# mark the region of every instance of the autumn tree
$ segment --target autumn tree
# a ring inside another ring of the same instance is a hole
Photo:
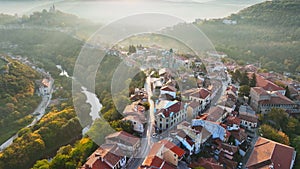
[[[290,144],[289,139],[289,138],[284,132],[280,131],[277,130],[270,126],[266,124],[263,124],[260,128],[260,132],[262,135],[264,137],[269,139],[283,144],[288,145]]]

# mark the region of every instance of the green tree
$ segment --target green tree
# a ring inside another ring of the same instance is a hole
[[[241,97],[244,96],[249,97],[250,91],[250,87],[247,85],[242,85],[244,86],[240,86],[239,92],[239,96]]]
[[[283,144],[288,145],[290,144],[289,139],[289,138],[286,134],[281,131],[279,131],[268,125],[264,124],[260,127],[260,131],[263,137],[270,139]]]
[[[271,124],[273,126],[277,129],[280,129],[285,130],[286,128],[287,123],[288,125],[288,113],[286,113],[283,109],[273,108],[267,113],[269,114],[265,115],[264,122],[267,123]]]
[[[50,165],[48,161],[49,160],[44,159],[42,160],[38,160],[34,165],[32,169],[50,169]]]
[[[246,71],[244,71],[241,75],[239,79],[240,85],[249,85],[249,80],[248,75]]]
[[[257,84],[256,79],[256,75],[257,74],[253,73],[249,83],[250,88],[251,87],[256,87],[256,82]]]
[[[129,45],[129,53],[132,54],[130,53],[135,53],[136,51],[136,47],[133,45]]]
[[[286,97],[291,99],[290,91],[288,86],[285,87],[286,92],[285,95]]]

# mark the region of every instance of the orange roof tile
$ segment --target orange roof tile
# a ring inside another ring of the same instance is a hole
[[[160,168],[164,161],[165,160],[163,160],[160,158],[156,156],[147,156],[144,161],[142,165],[144,167],[155,167]]]
[[[163,144],[164,144],[165,148],[166,148],[170,150],[176,154],[177,154],[178,157],[182,157],[185,153],[185,151],[179,147],[177,146],[173,143],[167,140],[163,140],[159,141]]]
[[[268,167],[273,164],[274,168],[275,169],[288,169],[291,167],[291,163],[294,155],[294,148],[289,146],[284,145],[273,141],[262,137],[259,137],[256,143],[248,161],[245,166],[250,169],[255,169],[264,167]]]
[[[163,113],[165,117],[169,117],[171,113],[171,112],[178,113],[182,108],[183,110],[183,104],[180,102],[178,102],[176,103],[171,106],[167,108],[160,109],[157,111],[157,115],[159,113]]]
[[[175,87],[168,85],[161,87],[160,91],[161,90],[173,92],[176,92],[177,90]]]
[[[111,134],[107,136],[106,135],[106,139],[120,140],[122,142],[127,145],[132,146],[136,144],[140,141],[140,138],[137,137],[124,131],[119,131],[121,132],[116,132]]]
[[[204,99],[208,97],[210,93],[207,89],[201,88],[199,89],[195,92],[191,94],[191,96],[199,98]]]
[[[268,80],[267,80],[261,76],[257,74],[256,75],[256,86],[258,87],[262,87],[264,89],[268,91],[274,91],[285,90],[284,88],[280,87],[272,82]]]
[[[281,105],[279,104],[283,105],[296,104],[293,101],[279,93],[277,93],[273,95],[272,94],[270,100],[265,100],[259,101],[259,104],[277,104]]]
[[[207,112],[208,112],[208,116],[206,120],[210,121],[215,122],[223,116],[224,110],[221,108],[217,106],[215,107],[210,108]]]

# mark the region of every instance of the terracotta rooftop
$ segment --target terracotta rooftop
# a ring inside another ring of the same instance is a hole
[[[164,145],[158,142],[155,142],[151,147],[150,151],[148,155],[149,156],[153,156],[157,155],[158,152],[163,149]]]
[[[227,119],[227,124],[230,125],[235,124],[240,125],[241,121],[242,120],[235,116],[228,116]]]
[[[166,117],[169,117],[172,112],[174,113],[178,113],[182,108],[183,110],[183,104],[180,102],[178,102],[174,104],[167,108],[163,108],[158,110],[157,113],[157,114],[162,113],[164,113],[162,114]]]
[[[136,115],[138,114],[134,115],[129,115],[123,118],[123,120],[127,120],[132,121],[133,120],[139,122],[143,124],[147,122],[147,120],[144,114]]]
[[[261,104],[276,104],[279,105],[277,104],[281,105],[279,104],[284,105],[289,105],[296,104],[293,101],[279,93],[273,93],[275,94],[271,94],[271,96],[270,100],[263,100],[258,103]]]
[[[268,80],[267,80],[261,76],[257,74],[256,75],[256,86],[258,87],[262,87],[264,89],[268,91],[274,91],[285,90],[284,88],[280,87],[272,82]]]
[[[182,157],[185,153],[185,151],[179,147],[177,146],[173,143],[167,140],[161,140],[160,143],[162,143],[165,147],[166,148],[170,150],[174,153],[177,154],[178,157]]]
[[[200,105],[200,103],[196,101],[192,101],[189,105],[190,107],[195,108],[199,107]]]
[[[191,96],[199,98],[204,99],[208,97],[210,93],[207,89],[201,88],[199,89],[195,92],[190,95]]]
[[[202,133],[202,138],[207,138],[207,137],[212,135],[213,134],[209,132],[205,127],[199,126],[193,126],[192,128],[199,132],[200,133]]]
[[[219,119],[223,116],[224,112],[224,110],[218,106],[214,107],[211,108],[207,111],[208,115],[206,120],[214,122],[218,121],[218,119]]]
[[[184,138],[188,135],[181,129],[177,129],[176,132],[177,136],[182,137],[180,138]]]
[[[268,167],[273,164],[274,169],[287,169],[291,168],[291,164],[295,154],[294,148],[289,146],[284,145],[273,141],[262,137],[259,137],[256,143],[248,161],[246,165],[249,169],[255,169],[259,168]]]
[[[266,92],[266,90],[261,87],[252,87],[251,89],[255,91],[258,95],[268,95],[270,94]]]
[[[160,158],[156,156],[147,156],[144,161],[142,165],[142,167],[155,167],[159,168],[162,166],[163,162],[165,161]]]
[[[124,131],[119,131],[121,132],[116,132],[109,135],[104,138],[107,139],[108,139],[123,143],[124,144],[129,146],[133,146],[139,142],[140,142],[140,139],[139,138],[128,133]]]
[[[227,153],[230,152],[228,153],[233,153],[233,154],[237,152],[238,151],[238,147],[233,145],[225,144],[227,143],[222,143],[221,149],[225,152]]]
[[[238,117],[242,120],[244,120],[249,122],[256,123],[258,122],[258,117],[254,114],[253,114],[246,112],[240,112]]]
[[[84,165],[84,167],[94,169],[107,169],[112,168],[108,165],[110,165],[114,166],[118,164],[121,159],[124,157],[119,154],[123,154],[119,148],[119,147],[115,145],[110,144],[108,145],[104,145],[100,147],[90,156],[89,157],[87,161]],[[102,159],[104,160],[101,160]]]
[[[173,92],[176,92],[177,90],[175,87],[168,85],[161,87],[160,91],[161,90]]]
[[[240,142],[242,142],[247,138],[247,134],[244,129],[238,129],[240,130],[235,130],[231,131],[231,135]]]
[[[225,156],[221,155],[219,157],[219,161],[222,165],[223,164],[227,166],[227,168],[232,169],[236,169],[236,168],[238,164],[238,163],[232,160],[226,158]]]
[[[165,162],[161,168],[162,169],[177,169],[177,167],[167,162]]]
[[[46,78],[44,78],[41,83],[46,87],[49,87],[50,85],[50,80]]]
[[[227,91],[231,90],[234,94],[235,93],[237,92],[237,88],[234,86],[231,85],[227,87],[226,91]]]

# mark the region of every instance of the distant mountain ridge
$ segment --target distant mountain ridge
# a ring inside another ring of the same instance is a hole
[[[209,38],[214,44],[217,50],[227,53],[229,57],[234,59],[242,63],[260,63],[263,68],[279,72],[290,72],[295,73],[300,72],[300,9],[300,1],[294,0],[278,0],[276,1],[268,1],[248,7],[236,14],[233,14],[227,18],[204,21],[199,21],[195,23]],[[224,22],[225,19],[237,22],[236,24],[232,24]]]
[[[243,20],[250,21],[251,21],[257,24],[265,24],[269,25],[276,24],[283,26],[300,26],[300,1],[296,0],[277,0],[273,1],[268,1],[251,6],[242,10],[237,14],[239,15],[232,15],[231,18],[235,19],[239,19],[244,18],[240,21],[243,23]],[[240,18],[237,18],[233,16],[240,16]]]

